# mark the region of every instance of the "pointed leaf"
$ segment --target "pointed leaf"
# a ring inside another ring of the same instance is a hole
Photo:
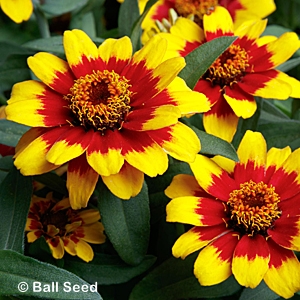
[[[195,49],[186,56],[185,55],[186,64],[185,68],[179,73],[179,76],[184,79],[189,87],[193,89],[197,82],[200,78],[217,58],[235,41],[236,37],[230,36],[224,36],[212,40],[201,45]]]
[[[158,1],[156,0],[149,0],[147,3],[143,12],[141,15],[134,24],[132,29],[131,36],[130,36],[132,43],[134,52],[135,51],[136,51],[140,48],[141,44],[140,40],[141,34],[141,25],[146,15],[149,11],[152,5],[156,3]],[[130,0],[127,0],[124,2],[128,1],[129,1]]]
[[[1,119],[0,122],[0,144],[3,144],[9,146],[15,147],[17,144],[22,135],[30,128],[28,127],[5,119]]]
[[[97,290],[97,285],[94,283],[91,285],[75,275],[65,270],[56,267],[52,265],[40,262],[39,261],[10,250],[0,250],[0,287],[1,285],[0,294],[5,295],[12,295],[33,296],[45,299],[102,299]],[[55,289],[51,289],[53,284]],[[81,291],[82,288],[86,291]]]
[[[14,167],[7,175],[0,185],[0,208],[1,216],[0,237],[0,249],[11,249],[23,253],[24,230],[27,218],[32,192],[32,182],[30,177],[24,177]]]
[[[140,16],[140,12],[138,2],[137,0],[125,0],[120,7],[118,18],[118,28],[120,36],[126,36],[124,35],[130,36],[132,31],[133,25]]]
[[[101,214],[101,219],[105,229],[106,234],[121,258],[127,263],[133,265],[137,265],[141,263],[146,253],[148,245],[150,230],[150,215],[148,193],[146,183],[144,183],[142,190],[137,196],[132,198],[129,200],[122,200],[118,198],[109,191],[103,183],[98,185],[99,197],[98,203]]]
[[[85,280],[89,282],[93,282],[97,281],[98,284],[103,285],[118,284],[126,282],[148,270],[152,266],[157,259],[153,256],[145,256],[145,257],[140,264],[136,266],[132,266],[125,263],[116,255],[111,255],[95,253],[95,256],[92,262],[86,263],[77,259],[71,259],[65,260],[64,268],[70,271],[79,276]]]
[[[43,51],[63,54],[64,52],[63,41],[63,37],[61,36],[55,36],[48,38],[44,38],[33,40],[27,42],[22,46],[24,47],[38,51]]]
[[[273,147],[277,147],[282,148],[286,146],[290,146],[293,150],[300,147],[300,122],[295,120],[289,120],[291,121],[272,122],[266,123],[259,125],[258,129],[264,136],[268,144],[268,148]]]
[[[236,151],[233,146],[233,145],[224,140],[200,130],[197,128],[193,126],[191,126],[191,127],[197,135],[201,142],[201,149],[200,153],[204,154],[215,155],[220,155],[233,160],[237,162],[239,160]]]
[[[281,298],[276,293],[269,289],[269,287],[262,281],[255,289],[247,288],[245,288],[242,292],[240,297],[239,300],[273,300]]]
[[[27,64],[26,60],[28,56],[26,55],[14,55],[10,57],[8,57],[2,64],[1,62],[0,71],[0,93],[4,91],[10,91],[13,85],[18,82],[30,79],[30,71]]]
[[[129,300],[158,300],[173,299],[208,298],[227,296],[231,295],[238,291],[241,287],[232,276],[227,280],[220,284],[208,287],[204,287],[200,285],[193,273],[193,267],[197,252],[196,254],[191,255],[184,260],[176,259],[172,257],[157,267],[139,282],[134,288],[130,296]]]
[[[62,0],[64,1],[58,0],[46,0],[48,1],[43,1],[41,5],[40,6],[43,11],[54,16],[62,15],[63,14],[72,11],[81,7],[85,5],[88,1],[89,0]]]
[[[289,60],[277,67],[277,69],[283,72],[287,72],[292,69],[299,65],[300,63],[300,57],[296,57],[298,58],[293,58]]]
[[[29,55],[34,53],[23,47],[16,44],[11,43],[6,41],[0,41],[0,63],[2,63],[10,56],[16,54],[20,54]]]
[[[33,179],[43,184],[44,184],[52,190],[58,192],[63,195],[68,195],[68,192],[66,186],[66,182],[60,176],[53,172],[51,172],[49,173],[43,174],[34,176]]]

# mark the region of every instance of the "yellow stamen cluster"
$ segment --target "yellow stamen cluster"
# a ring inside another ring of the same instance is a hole
[[[74,122],[70,125],[79,125],[85,127],[87,130],[91,128],[100,131],[104,135],[105,130],[109,129],[113,130],[122,128],[123,122],[131,108],[129,104],[132,93],[129,89],[131,86],[126,78],[112,71],[103,70],[105,71],[93,71],[93,73],[81,77],[74,82],[69,94],[64,97],[69,103],[68,106],[74,114]]]
[[[210,10],[214,9],[214,7],[218,5],[218,0],[175,0],[175,8],[177,12],[180,16],[188,17],[189,15],[193,15],[197,17],[201,20],[203,19],[203,15],[209,13]]]
[[[206,73],[204,77],[205,78],[210,81],[214,84],[218,84],[222,87],[236,83],[244,76],[246,69],[250,66],[249,61],[248,54],[246,50],[240,47],[240,45],[231,45],[211,66]]]
[[[240,185],[240,189],[231,192],[227,204],[229,211],[232,224],[231,225],[235,230],[240,230],[252,236],[255,233],[259,233],[264,234],[268,228],[272,226],[274,221],[280,217],[281,213],[278,206],[280,199],[279,195],[275,191],[274,187],[269,187],[263,182],[256,183],[251,180]]]

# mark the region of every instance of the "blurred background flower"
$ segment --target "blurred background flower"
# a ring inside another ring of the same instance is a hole
[[[0,6],[3,12],[16,23],[20,23],[29,19],[33,11],[33,5],[32,0],[0,0]]]
[[[27,239],[30,244],[43,236],[48,245],[54,258],[61,259],[64,255],[65,251],[71,255],[80,257],[84,261],[88,262],[92,260],[94,256],[93,248],[88,244],[101,244],[105,242],[104,228],[100,221],[100,215],[98,210],[94,209],[85,209],[76,211],[70,208],[69,198],[58,201],[53,198],[52,193],[49,193],[46,198],[34,196],[32,198],[25,231],[27,231]]]

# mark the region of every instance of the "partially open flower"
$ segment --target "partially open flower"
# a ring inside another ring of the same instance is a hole
[[[44,237],[51,251],[54,258],[61,259],[64,255],[65,251],[74,257],[76,255],[86,262],[92,261],[94,255],[93,250],[89,243],[96,244],[101,244],[105,242],[104,228],[101,222],[99,222],[100,216],[99,211],[95,209],[85,209],[76,211],[70,208],[69,198],[66,198],[58,202],[53,199],[52,193],[49,193],[46,198],[42,198],[35,196],[33,196],[31,203],[25,230],[28,231],[27,236],[28,242],[31,243],[41,237]]]
[[[206,94],[212,106],[211,110],[204,113],[203,122],[206,131],[230,142],[236,131],[239,117],[248,118],[254,114],[257,108],[255,96],[265,98],[285,100],[291,97],[300,98],[300,81],[276,69],[280,65],[286,61],[299,49],[300,43],[297,34],[293,32],[286,32],[278,38],[274,36],[266,36],[260,37],[267,25],[267,20],[257,20],[244,22],[240,27],[234,29],[232,18],[229,13],[224,7],[218,6],[209,14],[203,16],[203,29],[189,19],[183,18],[177,19],[176,24],[171,28],[170,33],[160,33],[159,35],[169,40],[165,59],[172,57],[185,56],[202,44],[223,36],[237,36],[235,42],[211,65],[207,71],[198,81],[193,90]]]
[[[146,41],[154,32],[158,33],[160,30],[156,24],[163,23],[170,20],[170,9],[175,11],[174,12],[179,16],[187,18],[192,18],[198,25],[202,25],[203,16],[210,11],[219,6],[225,7],[229,12],[233,20],[235,28],[245,21],[250,20],[258,20],[266,17],[272,13],[276,8],[275,4],[273,0],[251,0],[253,1],[245,0],[158,0],[151,8],[149,12],[146,16],[142,24],[143,30],[144,28],[143,41]],[[143,11],[146,1],[144,0],[139,0],[140,11]]]

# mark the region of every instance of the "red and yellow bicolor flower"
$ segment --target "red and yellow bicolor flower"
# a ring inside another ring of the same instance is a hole
[[[58,201],[53,198],[52,193],[50,193],[44,198],[33,196],[31,203],[25,230],[27,232],[27,239],[29,243],[36,241],[39,237],[44,237],[50,249],[52,254],[55,259],[61,259],[64,255],[65,251],[73,256],[77,256],[87,262],[91,261],[94,256],[93,248],[88,244],[100,244],[104,243],[106,238],[103,233],[104,228],[100,221],[100,215],[98,210],[94,209],[90,209],[74,210],[70,208],[70,203],[68,198]]]
[[[218,6],[212,13],[203,16],[203,29],[190,20],[183,18],[178,19],[175,25],[171,28],[171,32],[158,34],[169,40],[166,58],[180,56],[185,56],[201,44],[222,36],[237,36],[236,40],[210,67],[197,83],[193,90],[206,94],[213,108],[204,115],[203,121],[205,130],[210,133],[231,142],[236,130],[239,118],[250,118],[258,108],[254,96],[283,100],[292,97],[300,98],[300,82],[275,68],[287,60],[299,49],[300,43],[296,33],[288,32],[277,38],[273,36],[260,36],[265,29],[268,20],[246,21],[240,27],[234,30],[232,19],[229,13],[225,8]]]
[[[167,46],[167,41],[157,36],[141,49],[132,55],[132,44],[128,37],[117,39],[107,39],[98,48],[82,30],[74,30],[64,32],[64,45],[67,62],[49,53],[38,53],[28,59],[29,67],[42,82],[31,80],[15,84],[6,111],[7,119],[33,127],[20,139],[16,149],[15,164],[24,176],[47,173],[68,162],[67,183],[71,207],[75,209],[86,207],[88,200],[94,191],[99,175],[112,193],[123,199],[127,199],[138,194],[142,187],[145,174],[151,177],[164,173],[168,166],[168,154],[177,159],[188,162],[193,161],[200,148],[199,140],[193,131],[177,120],[183,115],[210,110],[209,103],[204,95],[190,90],[182,79],[176,76],[185,65],[184,58],[175,58],[162,62]]]
[[[20,23],[29,19],[33,11],[33,5],[32,0],[0,0],[0,6],[3,12],[11,19],[16,23]]]
[[[293,251],[300,251],[300,148],[292,152],[289,146],[283,149],[271,148],[268,152],[266,143],[261,133],[257,132],[247,131],[241,142],[237,151],[240,162],[236,162],[220,156],[216,156],[211,159],[198,154],[195,162],[189,164],[194,176],[181,174],[174,177],[170,185],[165,191],[166,195],[172,199],[167,206],[167,221],[189,224],[194,226],[178,238],[172,249],[173,255],[183,259],[189,254],[202,248],[194,264],[194,273],[202,286],[217,284],[225,280],[232,274],[242,286],[254,288],[263,280],[274,292],[285,298],[289,298],[296,292],[300,290],[300,264]]]
[[[202,24],[203,16],[208,12],[218,6],[225,7],[229,12],[233,20],[235,28],[237,27],[243,22],[247,20],[258,20],[266,17],[275,11],[276,7],[273,0],[251,0],[253,1],[245,0],[158,0],[150,9],[149,13],[146,16],[142,24],[142,28],[144,29],[146,35],[152,36],[153,32],[158,32],[160,31],[155,22],[158,21],[163,23],[162,19],[169,20],[169,9],[174,9],[178,16],[185,17],[193,16],[196,23],[200,25]],[[145,0],[139,0],[141,13],[145,6]],[[143,36],[143,40],[147,40],[147,38]]]

